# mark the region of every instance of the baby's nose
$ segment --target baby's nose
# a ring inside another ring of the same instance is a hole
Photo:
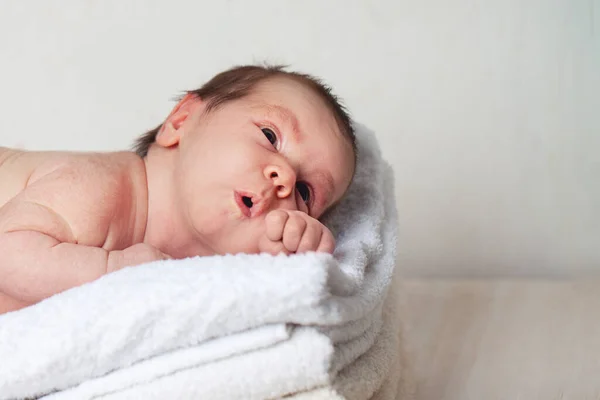
[[[277,197],[282,198],[288,197],[295,192],[296,179],[296,175],[294,171],[290,166],[284,165],[272,165],[265,168],[265,177],[271,181],[276,190]]]

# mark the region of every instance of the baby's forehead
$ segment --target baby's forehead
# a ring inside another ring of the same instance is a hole
[[[334,113],[321,96],[307,85],[290,79],[278,80],[273,79],[257,84],[248,97],[249,105],[254,109],[286,120],[304,126],[320,130],[327,129],[337,133],[341,133]]]
[[[324,98],[319,93],[306,83],[290,77],[271,77],[255,84],[249,92],[250,97],[268,104],[277,104],[293,102],[302,103],[308,103],[313,105],[320,109],[329,109]]]

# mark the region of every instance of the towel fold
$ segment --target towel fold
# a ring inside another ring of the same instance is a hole
[[[398,355],[397,316],[393,311],[394,295],[388,292],[395,265],[397,224],[391,168],[383,161],[374,135],[364,127],[356,125],[359,152],[356,176],[346,196],[325,220],[336,236],[337,245],[335,255],[311,253],[291,256],[249,255],[232,255],[161,261],[124,269],[105,276],[94,282],[64,292],[26,309],[0,316],[0,361],[0,383],[0,400],[45,395],[50,399],[246,398],[251,399],[275,398],[287,395],[366,399],[381,392],[384,382],[396,383],[393,358]]]
[[[329,376],[325,359],[331,356],[332,346],[325,336],[309,328],[294,329],[289,339],[270,346],[205,364],[201,363],[191,367],[178,365],[159,375],[155,374],[156,368],[164,368],[164,356],[142,362],[141,369],[134,372],[129,368],[117,371],[95,380],[85,382],[75,388],[44,397],[45,400],[76,400],[97,398],[115,400],[143,399],[148,400],[173,399],[261,399],[277,398],[284,394],[308,389],[312,387],[325,385]],[[182,361],[188,357],[186,348],[178,355]]]

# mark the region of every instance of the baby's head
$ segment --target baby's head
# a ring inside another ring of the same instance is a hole
[[[344,195],[353,177],[356,159],[355,137],[348,114],[327,86],[311,76],[287,71],[280,67],[244,66],[234,68],[217,75],[199,89],[187,92],[162,124],[137,140],[135,150],[147,163],[150,205],[147,235],[158,238],[154,242],[165,242],[169,237],[160,238],[161,228],[177,243],[168,247],[175,257],[199,254],[256,253],[258,237],[264,233],[264,217],[270,210],[281,209],[302,211],[318,219]],[[168,220],[155,210],[160,207],[168,209],[171,214]]]

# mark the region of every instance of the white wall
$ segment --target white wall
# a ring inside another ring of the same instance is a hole
[[[110,150],[127,147],[136,135],[158,123],[171,108],[170,99],[182,90],[195,87],[222,69],[235,64],[266,60],[323,76],[346,101],[356,118],[374,128],[397,175],[397,197],[401,220],[401,265],[408,274],[563,274],[600,270],[600,0],[516,0],[258,1],[1,0],[0,9],[0,145],[40,149]]]

